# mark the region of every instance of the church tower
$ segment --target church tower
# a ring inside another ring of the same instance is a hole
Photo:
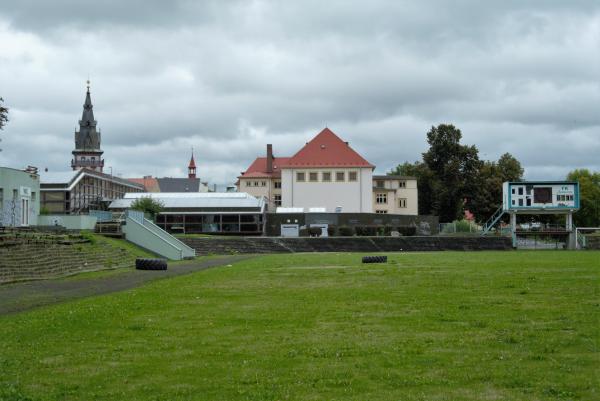
[[[80,130],[75,132],[75,148],[72,152],[73,156],[71,163],[72,170],[78,170],[84,168],[100,172],[102,172],[104,165],[104,161],[102,157],[103,152],[100,147],[101,145],[101,136],[100,132],[96,130],[97,123],[94,119],[93,110],[90,93],[90,83],[88,79],[87,84],[87,89],[85,102],[83,108],[82,118],[79,122]]]
[[[192,179],[193,177],[195,180],[196,176],[196,167],[194,158],[193,149],[192,152],[191,159],[188,166],[188,178]]]

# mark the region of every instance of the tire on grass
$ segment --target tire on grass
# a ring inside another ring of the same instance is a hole
[[[363,257],[362,258],[362,263],[387,263],[387,256],[365,256]]]
[[[153,258],[137,258],[135,263],[136,269],[141,270],[167,270],[167,262],[165,259]]]

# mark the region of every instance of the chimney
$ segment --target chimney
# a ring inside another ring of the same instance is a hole
[[[266,168],[266,172],[268,173],[272,173],[273,171],[273,159],[272,144],[267,144],[267,149]]]

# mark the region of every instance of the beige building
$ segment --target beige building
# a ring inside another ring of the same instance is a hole
[[[373,209],[373,213],[411,215],[418,215],[418,198],[417,181],[415,177],[387,175],[373,175],[373,182],[372,195]]]
[[[273,155],[272,144],[267,144],[267,157],[260,157],[256,159],[246,171],[241,173],[236,184],[238,192],[245,192],[257,198],[266,198],[269,211],[275,211],[277,207],[282,206],[282,191],[281,166],[287,162],[288,157],[278,158]]]

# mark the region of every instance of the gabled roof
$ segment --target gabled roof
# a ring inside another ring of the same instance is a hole
[[[290,158],[288,157],[273,157],[273,172],[269,173],[267,171],[267,157],[258,157],[242,175],[237,178],[258,178],[281,177],[281,168],[287,163]]]
[[[142,178],[127,178],[127,180],[136,183],[140,184],[144,186],[146,191],[149,192],[160,192],[158,181],[153,177],[144,177]]]
[[[374,166],[352,149],[347,142],[345,142],[329,129],[325,128],[315,137],[310,141],[292,157],[288,160],[283,168],[335,167],[357,167],[374,168]]]
[[[156,178],[161,193],[162,192],[180,193],[191,192],[198,193],[200,186],[200,178]]]

